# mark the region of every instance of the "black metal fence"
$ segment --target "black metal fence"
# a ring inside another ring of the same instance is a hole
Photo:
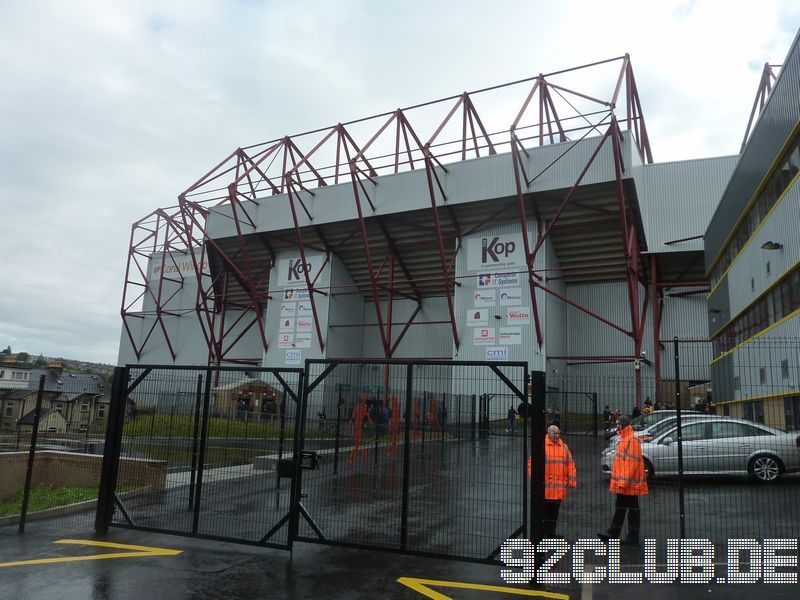
[[[299,369],[225,368],[217,370],[188,367],[132,366],[120,371],[115,393],[117,409],[109,438],[115,440],[111,459],[105,467],[109,486],[103,490],[97,528],[104,531],[109,525],[280,547],[289,546],[288,526],[292,487],[279,476],[278,465],[286,459],[293,461],[300,417],[299,403],[304,371]]]
[[[509,409],[527,405],[527,365],[520,363],[307,361],[306,416],[303,429],[303,448],[317,453],[316,466],[302,471],[302,498],[297,533],[297,540],[387,549],[476,560],[492,559],[506,538],[526,535],[528,508],[525,468],[527,460],[527,420],[508,419]],[[508,431],[503,437],[491,433],[505,426]],[[518,425],[521,435],[511,435]]]
[[[800,537],[800,357],[798,339],[756,340],[729,353],[717,354],[708,342],[665,342],[660,358],[661,376],[656,380],[652,363],[577,368],[548,378],[546,406],[549,411],[563,400],[563,390],[581,389],[596,395],[599,408],[609,416],[606,435],[584,435],[576,425],[593,418],[587,407],[582,420],[574,413],[568,415],[564,439],[575,457],[578,484],[561,504],[556,533],[572,540],[608,533],[617,498],[608,489],[617,447],[613,427],[617,412],[631,416],[643,409],[645,414],[633,423],[640,438],[649,481],[647,495],[640,496],[641,522],[640,538],[706,538],[719,545],[732,538]]]
[[[645,360],[624,364],[567,366],[562,373],[528,373],[525,363],[464,363],[444,361],[307,361],[305,370],[132,367],[119,371],[115,387],[118,409],[110,422],[104,471],[111,486],[101,486],[97,524],[101,532],[108,524],[283,547],[301,541],[383,549],[479,561],[494,560],[504,539],[518,535],[535,539],[549,533],[545,518],[554,508],[544,502],[545,434],[547,424],[558,424],[577,466],[577,484],[560,504],[554,532],[571,540],[608,533],[617,499],[608,489],[616,453],[613,425],[618,414],[644,413],[636,425],[647,470],[648,494],[640,496],[640,538],[706,538],[720,544],[731,538],[800,537],[800,518],[800,356],[797,340],[755,341],[728,354],[714,354],[711,345],[699,343],[663,344],[659,364]]]
[[[107,402],[96,390],[74,390],[59,379],[43,376],[38,379],[36,388],[22,388],[5,394],[2,400],[5,431],[0,436],[0,534],[30,531],[46,531],[53,534],[88,533],[92,531],[97,503],[105,438]]]

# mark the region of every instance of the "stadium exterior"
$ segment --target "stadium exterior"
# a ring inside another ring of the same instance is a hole
[[[724,413],[773,424],[791,430],[800,430],[800,316],[800,186],[797,181],[800,167],[800,40],[799,35],[794,41],[774,85],[767,65],[762,83],[769,93],[768,98],[761,95],[756,99],[763,107],[705,235],[705,262],[711,290],[708,295],[709,331],[715,349],[711,367],[716,394],[724,403]]]
[[[797,39],[741,155],[654,164],[630,58],[626,56],[461,95],[236,150],[180,195],[178,207],[157,209],[133,225],[123,299],[119,364],[300,366],[308,358],[495,360],[527,361],[531,369],[578,377],[619,375],[634,381],[617,400],[621,408],[664,397],[673,378],[671,341],[675,338],[703,349],[705,356],[683,379],[706,382],[715,374],[715,396],[729,392],[724,367],[736,354],[714,355],[705,340],[716,338],[752,304],[798,273],[797,188],[792,179],[775,208],[723,276],[716,273],[733,229],[787,152],[797,151],[798,50]],[[778,255],[761,249],[762,238],[780,242],[782,262],[772,264],[773,276],[745,294],[736,291],[760,265],[747,254]],[[601,77],[609,83],[603,97],[580,87]],[[797,337],[797,319],[779,325],[794,328],[774,334]],[[481,114],[478,107],[491,102],[495,109]],[[781,206],[792,213],[792,219],[776,214]]]

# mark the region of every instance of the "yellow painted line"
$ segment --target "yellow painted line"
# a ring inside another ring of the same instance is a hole
[[[49,564],[110,559],[159,556],[174,556],[182,553],[182,551],[169,549],[104,542],[89,540],[80,540],[62,539],[52,543],[59,544],[79,545],[126,550],[129,552],[108,553],[83,556],[59,557],[0,563],[0,568],[19,566]]]
[[[523,596],[547,598],[555,600],[571,600],[568,595],[558,593],[517,588],[471,583],[433,580],[405,577],[400,577],[396,581],[428,598],[435,600],[452,600],[452,598],[432,589],[428,586],[443,588],[464,589],[500,593]]]

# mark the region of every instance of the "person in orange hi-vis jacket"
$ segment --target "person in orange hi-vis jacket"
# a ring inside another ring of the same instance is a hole
[[[542,519],[542,534],[545,539],[561,537],[555,533],[561,502],[566,499],[567,487],[577,487],[577,476],[575,463],[568,447],[561,438],[559,428],[552,424],[547,430],[545,441],[545,460],[544,483],[545,498]],[[531,458],[528,458],[528,475],[531,476],[532,470]]]
[[[364,419],[368,420],[371,425],[373,423],[367,407],[366,395],[362,393],[358,404],[353,411],[350,422],[354,424],[354,445],[347,462],[348,466],[353,466],[358,454],[362,439]],[[362,449],[362,459],[366,459],[367,455],[366,446]]]
[[[627,514],[628,526],[628,534],[621,544],[639,546],[640,520],[641,520],[638,496],[648,495],[648,488],[645,465],[641,449],[641,445],[631,426],[629,417],[622,415],[617,419],[617,430],[620,438],[617,446],[616,453],[612,467],[610,491],[616,494],[615,512],[607,534],[598,533],[598,537],[606,542],[610,538],[619,538]]]

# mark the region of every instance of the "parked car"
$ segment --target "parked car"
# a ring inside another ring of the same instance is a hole
[[[782,474],[800,470],[800,434],[786,432],[761,424],[739,419],[721,418],[706,415],[682,426],[683,473],[687,475],[748,475],[758,482],[767,483],[776,481]],[[642,443],[642,452],[649,479],[678,475],[677,428],[674,424],[649,441]],[[601,464],[604,472],[610,473],[614,457],[615,449],[608,448],[602,455]]]
[[[677,415],[674,414],[656,422],[649,426],[642,429],[634,429],[635,435],[643,442],[648,442],[650,441],[668,429],[676,427],[677,423]],[[723,416],[708,415],[691,411],[682,412],[682,425],[691,421],[704,418],[728,418]],[[609,439],[609,446],[615,446],[618,442],[619,438],[618,434],[615,435]]]
[[[665,419],[676,416],[676,410],[661,410],[641,415],[631,420],[631,425],[635,431],[640,431],[653,425]],[[616,425],[614,423],[606,429],[606,439],[609,439],[617,434],[616,429]],[[693,414],[704,414],[691,410],[682,410],[681,413],[686,415]]]

